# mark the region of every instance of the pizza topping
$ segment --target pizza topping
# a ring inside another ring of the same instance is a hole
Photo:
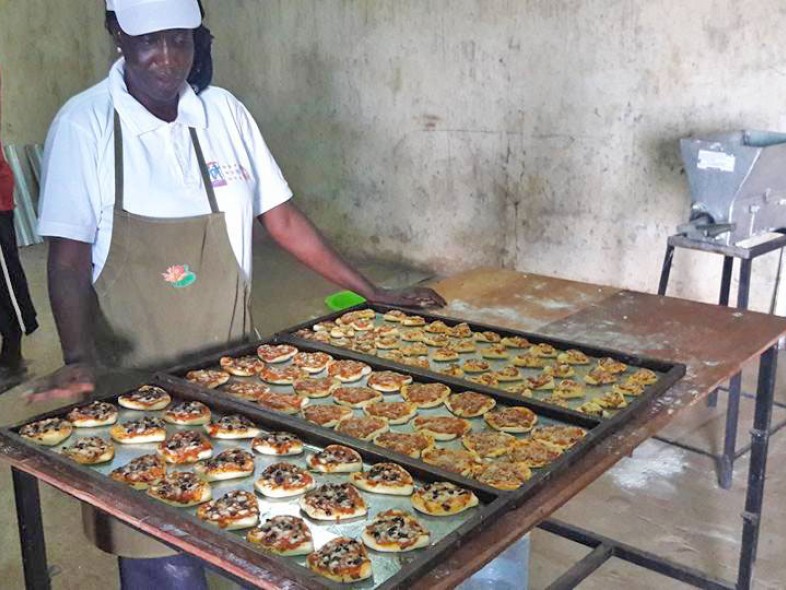
[[[612,387],[612,391],[620,393],[626,396],[635,397],[641,395],[644,390],[644,384],[632,381],[630,377],[625,383],[619,384],[614,384]]]
[[[235,490],[229,492],[220,498],[202,505],[197,512],[197,516],[201,519],[209,521],[217,525],[221,528],[225,528],[236,521],[259,515],[259,510],[258,501],[255,495],[250,492],[239,490]]]
[[[409,316],[402,319],[401,324],[404,326],[414,327],[418,327],[425,326],[426,322],[424,318],[420,316]]]
[[[430,533],[421,523],[410,514],[401,510],[392,509],[379,513],[365,528],[365,534],[369,535],[377,545],[394,547],[403,551],[418,543],[424,536],[429,537]]]
[[[521,379],[522,377],[519,371],[516,367],[512,366],[506,366],[501,369],[492,373],[492,375],[500,381],[516,381]]]
[[[491,331],[481,331],[474,334],[476,340],[480,342],[495,343],[501,342],[501,336],[495,332]]]
[[[543,374],[532,377],[525,378],[525,382],[528,387],[534,390],[553,389],[554,387],[554,377],[549,374]]]
[[[384,462],[375,464],[368,470],[364,472],[355,474],[353,479],[363,479],[366,484],[370,487],[397,485],[413,485],[414,481],[411,475],[402,467],[395,463]]]
[[[236,471],[253,472],[255,465],[253,455],[248,451],[238,448],[231,448],[223,451],[214,457],[201,463],[203,471],[211,473],[216,472]]]
[[[364,407],[364,412],[370,416],[374,416],[384,418],[391,422],[414,416],[417,410],[417,406],[409,402],[373,402]]]
[[[328,366],[328,375],[339,379],[345,381],[357,380],[371,372],[371,367],[364,363],[352,360],[340,360],[332,362]]]
[[[274,363],[283,362],[297,355],[298,349],[292,345],[284,344],[277,345],[263,344],[257,348],[257,353],[260,359],[267,363]]]
[[[499,383],[499,381],[495,374],[487,373],[473,376],[467,378],[468,381],[491,387],[496,387]]]
[[[544,367],[543,373],[558,378],[565,378],[573,376],[575,372],[573,368],[570,364],[564,363],[557,363]]]
[[[429,369],[430,367],[429,359],[424,356],[422,357],[404,357],[399,360],[400,363],[410,366],[413,366],[426,369]]]
[[[298,517],[286,515],[281,515],[270,518],[248,534],[248,540],[281,551],[291,550],[301,545],[312,542],[312,536],[304,520]]]
[[[332,355],[322,352],[315,352],[311,353],[307,352],[299,352],[293,357],[292,362],[293,365],[304,369],[308,372],[321,372],[333,359]]]
[[[541,343],[533,346],[530,348],[529,353],[539,357],[550,358],[556,357],[559,351],[553,346],[549,344],[545,343]]]
[[[324,426],[334,423],[348,416],[352,415],[352,411],[349,407],[332,404],[320,404],[306,407],[302,411],[304,419],[317,425]]]
[[[164,401],[169,403],[171,396],[163,389],[157,386],[145,385],[139,388],[135,391],[127,394],[121,395],[118,400],[122,406],[122,401],[125,401],[140,405],[149,406],[155,405]],[[222,370],[222,374],[228,377]]]
[[[208,388],[214,388],[225,383],[229,380],[230,376],[226,371],[220,370],[194,370],[187,373],[185,377],[189,381]]]
[[[314,484],[314,478],[303,469],[291,463],[283,462],[279,462],[268,466],[261,474],[258,480],[258,484],[288,490],[304,489]]]
[[[585,382],[591,385],[602,385],[615,383],[617,379],[614,373],[607,371],[604,367],[596,366],[587,373],[584,378]]]
[[[72,424],[64,419],[58,418],[50,418],[31,423],[24,426],[20,429],[19,434],[22,436],[31,437],[35,437],[52,432],[57,432],[63,430],[71,430]]]
[[[81,421],[90,420],[99,421],[103,422],[117,416],[118,410],[113,404],[99,401],[95,401],[89,405],[74,409],[68,414],[67,419],[73,422],[83,420]]]
[[[473,338],[473,333],[471,329],[467,323],[463,322],[456,325],[449,329],[448,333],[451,337],[463,339]]]
[[[653,370],[642,368],[635,371],[628,379],[628,383],[636,383],[642,385],[648,385],[654,383],[658,380],[658,376]]]
[[[528,352],[527,354],[515,356],[512,360],[513,364],[518,367],[529,368],[544,368],[549,362],[542,357]]]
[[[577,365],[589,364],[590,360],[586,354],[579,350],[574,349],[570,349],[562,353],[558,354],[557,358],[558,362]]]
[[[570,448],[583,438],[588,432],[580,427],[553,425],[551,426],[539,426],[534,428],[531,434],[531,439],[537,441],[563,449]]]
[[[417,328],[406,330],[402,330],[400,336],[400,340],[407,342],[422,342],[425,336],[425,332],[421,329]]]
[[[426,384],[416,383],[402,386],[401,393],[402,397],[407,401],[414,403],[420,407],[429,407],[441,404],[452,392],[448,386],[440,383],[430,383]]]
[[[509,446],[518,439],[508,433],[486,431],[482,432],[469,433],[462,438],[462,442],[466,448],[483,458],[491,458],[500,456],[505,454]]]
[[[224,416],[214,421],[208,425],[210,432],[243,432],[248,430],[258,428],[250,419],[242,415],[236,414]]]
[[[474,453],[464,450],[445,449],[434,448],[423,451],[422,456],[422,460],[427,463],[438,467],[450,472],[462,475],[470,475],[480,462]]]
[[[349,514],[355,515],[355,512],[361,510],[365,513],[366,507],[365,501],[355,487],[347,483],[338,484],[334,483],[326,483],[307,493],[303,500],[305,504],[327,516],[334,516],[338,519]]]
[[[171,502],[182,504],[189,504],[202,498],[205,488],[208,484],[198,477],[195,473],[189,472],[172,472],[167,474],[161,482],[154,484],[149,488],[148,493],[150,495],[163,498]]]
[[[160,418],[144,417],[139,419],[123,423],[119,425],[124,433],[128,435],[142,435],[154,431],[165,429],[165,424]]]
[[[165,416],[179,420],[185,420],[198,418],[206,415],[210,415],[210,409],[204,404],[197,401],[183,401],[169,408]]]
[[[532,438],[531,439],[517,440],[508,447],[507,456],[508,460],[517,463],[525,463],[531,468],[535,468],[542,467],[552,462],[561,456],[562,452],[561,448],[547,444],[536,439]]]
[[[447,335],[443,334],[429,334],[424,337],[422,342],[428,346],[433,347],[438,347],[444,350],[448,347],[450,341]],[[447,352],[454,352],[450,350],[447,350]]]
[[[451,412],[461,417],[475,417],[483,414],[496,406],[496,401],[490,396],[471,391],[467,391],[451,395],[446,401],[446,405]]]
[[[274,432],[261,434],[252,440],[252,448],[259,446],[267,446],[275,450],[279,454],[288,454],[292,452],[297,448],[302,449],[303,442],[295,435],[287,432]]]
[[[462,367],[465,372],[472,373],[481,373],[486,372],[491,370],[491,367],[489,363],[485,361],[473,359],[468,359],[470,360],[465,361]]]
[[[413,433],[385,432],[375,437],[373,442],[377,445],[405,455],[418,458],[423,450],[430,448],[434,446],[434,438],[424,433]]]
[[[113,479],[123,481],[130,484],[153,483],[160,481],[164,476],[166,472],[166,466],[163,459],[157,455],[149,454],[134,459],[125,465],[113,470],[109,476]]]
[[[259,395],[256,400],[258,404],[266,409],[286,413],[296,413],[307,404],[308,399],[294,394],[277,393],[269,391]]]
[[[423,356],[428,354],[428,347],[422,342],[415,342],[410,345],[406,346],[400,346],[399,349],[400,353],[406,357],[419,356]]]
[[[240,381],[230,383],[224,386],[222,390],[238,398],[254,401],[262,394],[270,391],[270,388],[265,384],[247,381]]]
[[[387,321],[395,322],[399,322],[408,316],[402,311],[396,309],[392,309],[387,312],[383,315],[383,319]]]
[[[616,374],[624,372],[627,370],[627,365],[615,359],[609,357],[605,357],[598,360],[597,366],[612,374]]]
[[[337,323],[333,321],[324,321],[313,325],[313,330],[317,332],[329,332],[334,328],[338,327]]]
[[[605,409],[619,409],[627,407],[627,403],[622,392],[609,391],[603,395],[592,400],[596,404]]]
[[[334,399],[339,403],[355,407],[359,407],[373,401],[382,399],[382,395],[376,390],[366,387],[340,387],[334,390],[333,395]]]
[[[221,357],[219,361],[220,367],[228,372],[242,376],[249,376],[257,374],[266,365],[258,357],[249,355],[235,358],[227,356]]]
[[[509,353],[507,347],[501,344],[493,344],[493,345],[483,348],[480,351],[481,356],[485,358],[492,359],[505,359],[509,357]]]
[[[212,449],[212,444],[201,434],[197,431],[191,430],[179,431],[166,440],[159,444],[159,448],[162,453],[168,457],[176,458],[178,463],[185,463],[196,462],[199,458],[198,454]]]
[[[306,561],[310,568],[318,572],[323,571],[334,576],[339,576],[343,578],[360,579],[361,575],[361,569],[364,565],[368,566],[370,562],[364,545],[354,539],[346,537],[338,537],[328,542],[316,552],[309,555]]]
[[[329,377],[323,378],[309,378],[296,379],[293,383],[293,390],[299,395],[316,398],[321,397],[325,397],[330,394],[333,390],[340,385],[340,381]]]
[[[390,391],[398,391],[402,386],[412,382],[412,377],[407,375],[392,371],[375,371],[370,374],[367,381],[367,386],[383,392]]]
[[[417,509],[436,516],[455,514],[478,504],[478,500],[474,493],[466,489],[449,482],[435,482],[427,484],[415,491],[412,500],[414,505]]]
[[[359,417],[351,416],[340,421],[335,428],[336,431],[349,436],[363,440],[369,440],[378,434],[389,429],[387,419],[373,416],[363,416]]]
[[[478,481],[499,489],[508,490],[514,490],[518,488],[531,478],[531,472],[528,466],[524,463],[517,463],[506,461],[496,461],[498,462],[487,463],[483,465],[475,476]]]
[[[62,453],[81,463],[90,464],[95,463],[107,453],[114,451],[114,446],[109,442],[98,436],[91,436],[77,439],[72,445],[63,449]]]
[[[510,336],[502,338],[501,343],[506,347],[511,348],[515,348],[519,349],[528,348],[531,344],[526,338],[518,336]]]
[[[259,377],[266,382],[274,384],[292,384],[295,380],[302,379],[308,376],[308,373],[301,369],[293,366],[279,367],[273,367],[269,366],[259,371]]]
[[[414,428],[417,430],[424,430],[432,433],[456,436],[460,436],[470,431],[471,427],[470,423],[464,419],[452,416],[417,416],[414,421]]]
[[[362,463],[362,459],[357,451],[342,445],[329,445],[322,450],[309,457],[309,464],[312,466],[332,466],[337,464]]]
[[[525,431],[531,429],[537,421],[537,415],[527,408],[519,406],[510,406],[512,407],[498,408],[484,415],[484,418],[488,424],[497,429],[502,430],[508,429]]]

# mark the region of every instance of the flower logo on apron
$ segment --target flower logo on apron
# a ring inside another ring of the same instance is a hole
[[[169,267],[166,272],[162,273],[164,280],[176,288],[181,288],[186,287],[194,283],[197,279],[196,274],[190,271],[188,265],[175,265]]]

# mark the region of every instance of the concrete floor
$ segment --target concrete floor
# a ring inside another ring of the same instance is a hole
[[[730,492],[717,488],[713,460],[650,440],[561,509],[554,516],[729,579],[735,579],[748,459],[739,460]],[[254,299],[255,321],[264,335],[325,312],[322,299],[336,289],[257,236]],[[55,589],[109,589],[117,587],[116,560],[82,541],[78,503],[44,484],[41,489],[48,552]],[[782,556],[786,543],[786,473],[778,468],[786,459],[786,430],[773,437],[770,448],[765,514],[754,588],[770,590],[786,588],[786,566]],[[42,376],[60,366],[59,348],[46,298],[45,273],[45,245],[24,248],[22,257],[40,317],[41,329],[23,342],[30,377]],[[0,515],[0,589],[23,588],[21,565],[9,469],[3,466],[0,470]],[[561,574],[564,569],[589,551],[538,530],[533,535],[529,588],[542,589]],[[613,559],[579,587],[588,590],[643,589],[662,590],[687,586]],[[717,409],[693,408],[666,430],[668,435],[713,449],[721,443],[724,409],[722,402]],[[44,411],[57,404],[25,405],[22,400],[23,384],[0,396],[0,414],[5,425]],[[371,278],[389,287],[423,280],[424,274],[390,265],[359,263],[359,267]],[[743,403],[740,441],[744,440],[752,420],[752,402]],[[745,372],[747,387],[753,389],[756,369]],[[782,369],[777,396],[783,400],[786,383]],[[775,419],[786,419],[786,411],[776,411]]]

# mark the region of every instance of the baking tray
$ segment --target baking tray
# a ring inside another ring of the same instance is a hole
[[[83,466],[60,455],[57,451],[72,442],[76,436],[107,435],[109,427],[76,429],[69,439],[54,447],[43,447],[24,440],[16,434],[24,424],[50,417],[64,417],[72,409],[86,403],[82,402],[29,419],[12,427],[0,429],[0,434],[57,465],[61,477],[79,479],[92,485],[99,493],[124,498],[147,512],[164,513],[167,521],[184,530],[196,531],[202,541],[236,555],[261,567],[302,582],[304,588],[346,588],[347,584],[336,584],[304,568],[305,556],[285,558],[266,554],[244,540],[245,531],[224,531],[201,522],[195,515],[196,508],[177,508],[169,506],[108,478],[110,471],[134,458],[154,451],[157,444],[133,445],[116,445],[116,455],[112,462],[97,466]],[[417,514],[432,535],[432,546],[411,553],[393,554],[369,550],[374,575],[371,579],[351,584],[352,588],[383,589],[399,588],[433,568],[434,564],[469,534],[487,525],[506,509],[506,503],[499,491],[448,472],[402,457],[400,461],[419,483],[448,480],[466,484],[478,497],[481,503],[478,507],[446,519]],[[277,461],[288,461],[303,466],[306,454],[332,443],[341,443],[354,448],[364,457],[364,467],[390,458],[379,447],[367,448],[354,439],[340,436],[328,436],[316,429],[303,428],[304,423],[294,424],[283,416],[267,412],[236,399],[213,395],[210,391],[164,375],[156,375],[149,383],[166,388],[175,400],[198,400],[209,406],[216,416],[232,413],[241,413],[250,417],[265,430],[286,430],[300,436],[306,447],[306,453],[293,457],[268,457],[254,453],[256,468],[254,477],[212,483],[214,500],[233,488],[253,491],[253,482],[267,465]],[[385,496],[360,491],[368,503],[368,517],[339,523],[322,523],[306,518],[317,549],[329,539],[342,535],[358,538],[363,527],[376,513],[389,508],[402,508],[415,513],[408,497]],[[298,497],[280,500],[260,499],[261,519],[278,514],[299,515]],[[232,447],[250,448],[250,440],[213,440],[214,454]],[[347,482],[347,474],[315,474],[318,483]],[[162,415],[162,411],[141,412],[120,408],[120,421],[145,415]],[[167,425],[167,432],[203,428]],[[116,403],[118,394],[93,398]],[[191,471],[192,466],[170,466],[168,470]]]

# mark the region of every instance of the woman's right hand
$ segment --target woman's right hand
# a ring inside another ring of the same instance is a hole
[[[70,364],[62,367],[53,373],[44,377],[35,380],[30,384],[31,388],[24,396],[28,403],[47,401],[58,399],[77,399],[84,398],[95,390],[95,370],[92,366],[85,364]]]

